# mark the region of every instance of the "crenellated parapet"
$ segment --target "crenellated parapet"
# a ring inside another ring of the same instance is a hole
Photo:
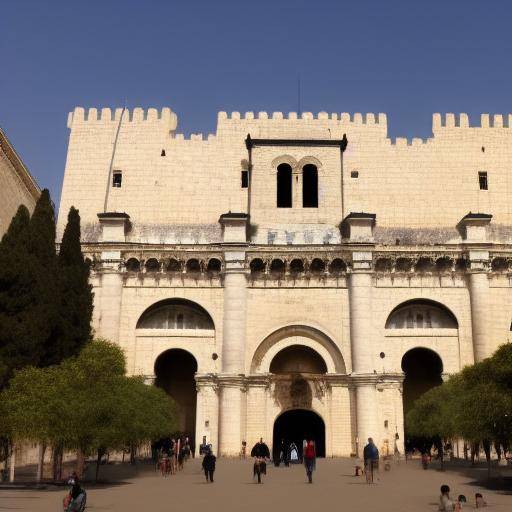
[[[457,114],[451,113],[446,113],[444,114],[438,113],[433,114],[432,129],[434,134],[438,131],[447,128],[512,128],[512,114],[497,114],[491,115],[487,113],[480,114],[480,122],[476,124],[471,124],[468,114],[464,113]]]
[[[85,109],[82,107],[76,107],[73,112],[69,112],[67,126],[71,129],[81,124],[86,123],[92,127],[118,125],[120,121],[124,123],[157,123],[164,126],[170,130],[175,130],[177,126],[177,116],[170,108],[165,107],[160,110],[153,108],[143,109],[138,107],[131,110],[126,108],[117,108],[113,109],[109,108],[93,108]]]

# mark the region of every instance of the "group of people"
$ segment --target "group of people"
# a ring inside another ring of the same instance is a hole
[[[176,474],[177,471],[183,469],[184,464],[193,454],[190,442],[188,437],[183,437],[175,439],[173,438],[161,446],[157,453],[157,468],[163,477],[165,477]]]
[[[293,443],[288,444],[283,440],[281,444],[281,451],[274,458],[274,464],[278,467],[282,461],[288,467],[291,462],[298,462],[301,457],[306,470],[308,482],[312,483],[313,472],[316,468],[316,453],[315,444],[312,439],[304,440],[302,454],[299,454],[297,446]],[[251,455],[254,459],[253,476],[257,478],[258,483],[262,483],[262,475],[266,475],[266,461],[270,459],[270,452],[268,447],[261,437],[259,442],[255,444],[251,451]]]
[[[450,487],[447,485],[442,485],[440,490],[441,492],[439,506],[439,512],[458,512],[462,511],[467,501],[466,497],[462,494],[454,501],[450,496]],[[487,504],[484,499],[482,493],[475,493],[475,508],[483,508],[487,506]]]

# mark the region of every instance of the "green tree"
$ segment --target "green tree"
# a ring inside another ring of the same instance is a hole
[[[42,350],[38,345],[38,339],[31,323],[31,312],[33,304],[36,300],[33,275],[30,269],[28,252],[29,228],[30,216],[26,206],[20,206],[0,244],[0,390],[4,387],[12,375],[14,370],[30,364],[38,364]]]
[[[37,202],[29,224],[28,254],[29,260],[29,269],[33,277],[34,300],[30,308],[31,323],[35,338],[40,343],[42,350],[39,365],[46,366],[60,362],[62,358],[62,349],[55,343],[62,338],[62,327],[59,309],[61,304],[58,283],[57,260],[55,245],[55,221],[54,210],[48,190],[44,188]]]
[[[93,298],[92,287],[89,283],[89,267],[82,256],[80,241],[80,217],[77,209],[71,207],[68,216],[68,221],[63,235],[58,258],[58,271],[61,303],[60,310],[62,325],[62,339],[57,343],[60,354],[56,355],[62,359],[77,354],[80,350],[91,338],[91,324],[93,308]]]
[[[142,379],[125,377],[125,357],[120,347],[104,340],[97,340],[87,344],[77,357],[67,359],[59,365],[46,368],[25,368],[17,372],[0,396],[4,417],[0,423],[3,433],[16,441],[29,440],[52,446],[56,461],[64,450],[77,450],[77,473],[82,474],[84,456],[96,454],[98,472],[103,453],[113,449],[132,448],[170,434],[176,427],[176,408],[173,402],[162,390],[144,385]],[[59,467],[54,467],[54,478],[60,478]]]

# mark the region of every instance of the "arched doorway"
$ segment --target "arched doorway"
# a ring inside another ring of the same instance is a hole
[[[193,442],[195,438],[196,404],[197,395],[196,390],[195,375],[198,367],[196,359],[188,351],[181,349],[170,349],[159,355],[155,362],[155,384],[166,391],[175,401],[179,410],[179,429]]]
[[[426,392],[442,383],[443,364],[441,359],[437,353],[430,349],[419,347],[410,350],[403,356],[401,364],[403,370],[405,374],[405,379],[403,385],[403,395],[404,419],[418,398]],[[416,447],[421,449],[423,444],[423,440],[410,439],[407,434],[407,423],[405,419],[405,432],[406,448],[412,449]]]
[[[298,409],[294,409],[285,412],[276,418],[273,429],[273,454],[274,458],[279,457],[280,448],[283,441],[286,444],[295,443],[299,451],[300,456],[302,456],[303,439],[311,439],[315,441],[317,457],[325,457],[325,426],[324,422],[320,416],[311,410]]]

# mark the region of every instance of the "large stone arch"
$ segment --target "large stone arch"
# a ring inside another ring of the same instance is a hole
[[[251,373],[269,373],[271,362],[278,353],[284,349],[294,345],[309,347],[320,355],[323,359],[327,367],[327,373],[338,373],[342,374],[346,373],[346,366],[341,351],[330,337],[317,328],[305,325],[289,325],[275,330],[262,341],[255,351],[252,358],[250,367]]]
[[[425,297],[418,297],[405,300],[398,303],[394,306],[386,317],[384,326],[387,330],[390,321],[394,315],[396,315],[400,310],[415,306],[415,305],[428,307],[430,306],[444,312],[447,316],[453,320],[455,325],[454,328],[458,329],[460,324],[455,313],[445,304],[433,299]]]

